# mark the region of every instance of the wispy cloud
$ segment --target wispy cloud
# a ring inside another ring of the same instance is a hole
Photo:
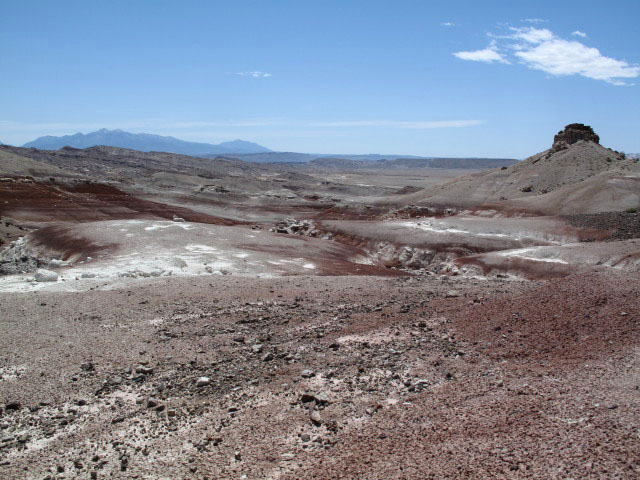
[[[250,120],[239,120],[217,121],[202,121],[180,122],[167,122],[160,124],[164,128],[175,128],[179,129],[194,128],[225,128],[229,127],[234,128],[257,127],[262,127],[280,125],[282,121],[275,119],[252,119]]]
[[[456,26],[456,24],[452,22],[443,22],[439,25],[446,27],[451,27]]]
[[[526,18],[528,19],[523,19],[522,22],[530,23],[533,24],[546,23],[547,21],[546,19],[536,18]]]
[[[151,130],[158,129],[177,129],[236,128],[282,126],[319,127],[386,127],[419,129],[426,128],[436,128],[463,127],[477,125],[484,122],[477,120],[444,120],[432,121],[428,120],[418,121],[386,120],[307,121],[298,121],[279,118],[255,118],[257,119],[216,121],[170,121],[159,119],[152,119],[133,121],[127,121],[115,124],[107,123],[31,123],[0,120],[0,131],[8,132],[65,131],[71,132],[86,131],[103,128],[112,129],[129,129],[134,130],[147,129]]]
[[[460,59],[479,62],[492,63],[494,62],[509,63],[507,59],[498,51],[496,42],[494,41],[487,47],[481,50],[453,52],[453,55]]]
[[[508,52],[516,60],[532,69],[543,71],[554,76],[560,76],[579,75],[587,78],[604,81],[613,85],[629,85],[623,80],[640,77],[640,66],[603,55],[597,48],[587,46],[576,40],[566,40],[557,36],[547,28],[524,27],[520,28],[510,27],[508,35],[490,35],[494,39],[488,47],[481,50],[456,52],[452,55],[464,60],[478,61],[490,63],[497,62],[509,63]]]
[[[573,32],[572,31],[572,35],[577,36],[584,38],[588,37],[587,36],[587,34],[581,31],[577,30]]]
[[[457,128],[462,127],[466,127],[479,125],[485,122],[478,120],[457,120],[435,121],[403,121],[381,120],[357,120],[355,121],[345,121],[323,122],[309,124],[309,126],[316,127],[381,127],[390,128],[415,129]]]
[[[258,78],[265,78],[272,77],[272,75],[273,74],[260,71],[247,71],[243,72],[232,72],[231,74],[240,76]]]

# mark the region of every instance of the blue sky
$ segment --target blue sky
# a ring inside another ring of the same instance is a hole
[[[238,138],[254,141],[276,150],[327,153],[395,153],[444,156],[502,156],[522,158],[549,147],[554,133],[570,122],[592,124],[605,146],[628,152],[640,152],[640,4],[639,0],[595,1],[303,1],[142,1],[4,1],[0,2],[0,141],[18,145],[45,134],[58,135],[92,131],[103,127],[169,135],[188,140],[216,143]]]

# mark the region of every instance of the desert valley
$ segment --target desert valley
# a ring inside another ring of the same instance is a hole
[[[251,158],[248,154],[195,156],[103,146],[46,149],[0,146],[0,478],[330,479],[521,478],[638,478],[640,471],[640,166],[637,159],[606,147],[591,127],[573,123],[549,138],[549,148],[524,160],[391,158],[378,160],[326,156],[303,162]]]

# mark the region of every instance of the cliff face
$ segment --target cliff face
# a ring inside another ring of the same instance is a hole
[[[575,143],[582,140],[585,141],[590,141],[599,144],[599,137],[590,126],[578,123],[568,125],[554,137],[554,142],[551,148],[556,151],[562,150]]]

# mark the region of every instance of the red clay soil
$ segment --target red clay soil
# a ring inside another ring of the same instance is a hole
[[[88,257],[96,257],[100,253],[105,253],[110,250],[115,250],[118,245],[112,244],[100,245],[78,236],[70,232],[70,228],[62,225],[49,225],[32,232],[29,236],[29,247],[37,249],[43,249],[49,252],[56,252],[55,257],[65,261],[71,259],[85,259]]]
[[[579,275],[546,282],[539,287],[524,293],[477,303],[463,307],[442,301],[433,303],[435,308],[442,307],[445,315],[451,316],[459,335],[466,340],[480,343],[482,351],[495,359],[517,360],[530,364],[537,364],[541,361],[564,367],[579,366],[585,361],[612,355],[616,352],[636,345],[640,337],[640,282],[630,282],[627,274],[608,272]]]
[[[409,276],[412,274],[402,271],[389,268],[379,265],[364,264],[354,263],[353,258],[360,256],[365,258],[366,254],[363,250],[351,245],[346,245],[339,242],[328,243],[325,249],[318,251],[316,256],[312,259],[315,266],[314,274],[321,276],[346,276],[351,275],[389,277],[402,277]],[[279,255],[286,257],[291,255],[290,250],[285,246],[273,246],[246,244],[240,244],[236,247],[243,250],[249,250]],[[304,236],[288,236],[302,242],[309,242],[312,238]]]
[[[399,408],[376,407],[372,419],[342,435],[343,446],[332,454],[315,456],[312,464],[281,478],[329,479],[394,478],[400,479],[481,478],[637,478],[640,474],[640,444],[637,413],[640,406],[637,353],[640,336],[640,282],[630,282],[628,276],[602,273],[567,278],[547,283],[526,291],[491,299],[481,296],[437,300],[430,303],[433,330],[457,346],[459,360],[434,357],[432,365],[445,371],[448,380],[407,398]]]
[[[174,215],[181,217],[187,221],[220,225],[235,225],[244,223],[192,211],[188,209],[140,199],[113,186],[90,182],[63,184],[43,183],[27,178],[16,178],[9,182],[0,182],[0,215],[24,221],[42,222],[55,221],[68,221],[77,222],[122,219],[144,218],[149,219],[172,219]]]

